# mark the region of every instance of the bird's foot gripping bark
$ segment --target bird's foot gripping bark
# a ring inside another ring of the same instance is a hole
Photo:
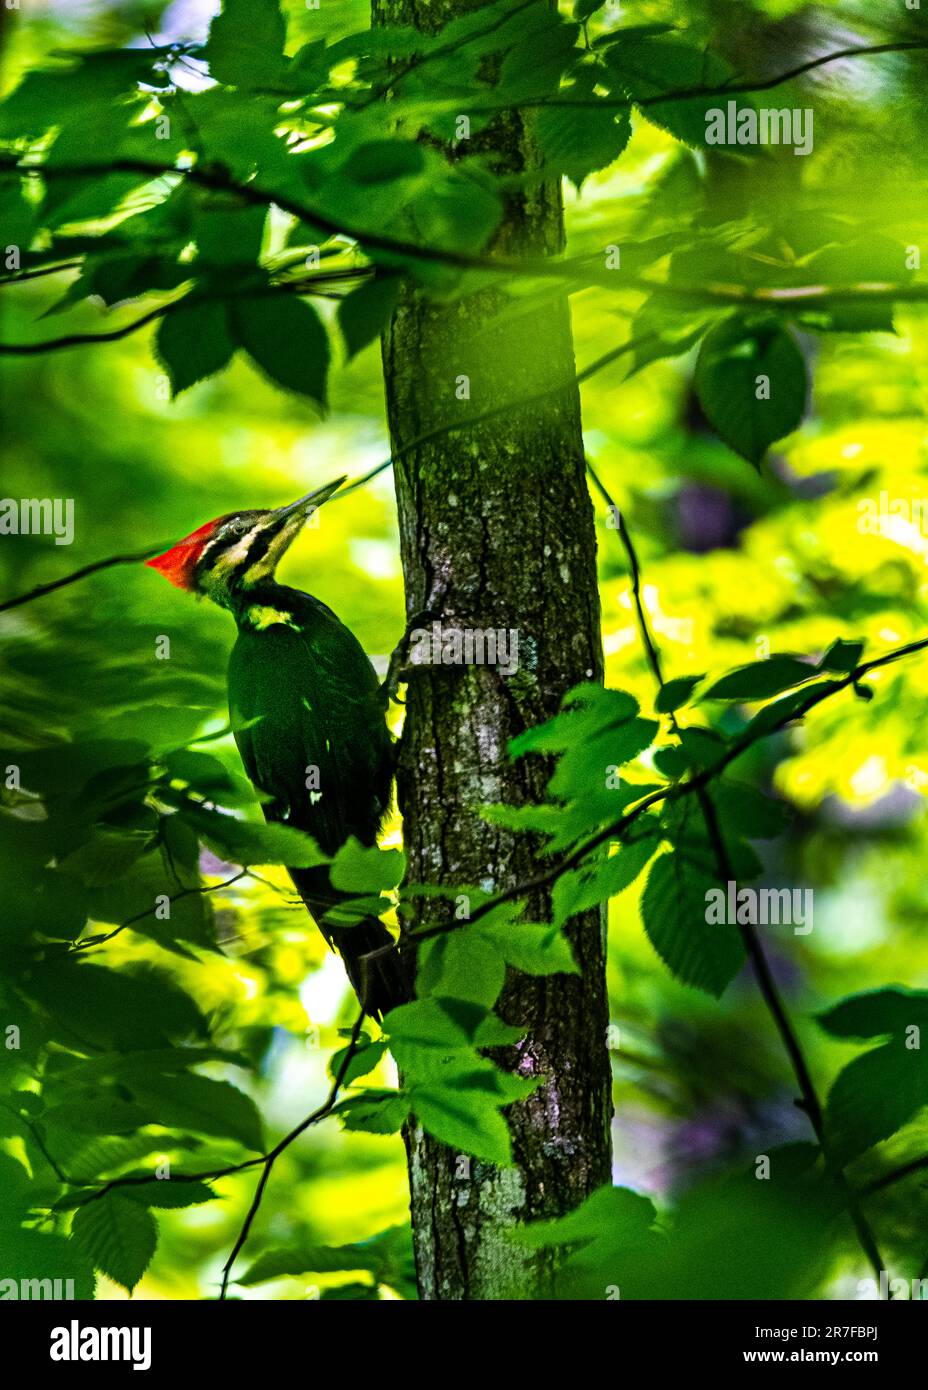
[[[399,685],[405,682],[414,667],[410,662],[410,646],[416,634],[422,630],[425,624],[440,620],[443,614],[442,607],[448,584],[443,578],[436,578],[426,601],[427,607],[413,614],[408,620],[403,636],[392,652],[381,690],[385,705],[390,702],[403,703],[397,696]]]

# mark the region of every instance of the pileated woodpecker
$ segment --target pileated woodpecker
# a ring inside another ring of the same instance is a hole
[[[307,831],[330,856],[353,835],[365,846],[374,846],[390,797],[393,763],[391,738],[385,722],[386,703],[373,668],[356,637],[327,606],[313,596],[276,583],[276,566],[310,515],[340,488],[343,477],[281,509],[235,512],[206,523],[164,554],[146,562],[179,588],[204,595],[231,612],[239,628],[228,671],[229,708],[234,737],[250,781],[265,797],[265,818]],[[331,888],[327,867],[287,870],[326,940],[341,954],[350,980],[365,1011],[378,1017],[409,998],[407,979],[391,935],[377,916],[365,915],[349,926],[327,922],[326,913],[350,896]]]

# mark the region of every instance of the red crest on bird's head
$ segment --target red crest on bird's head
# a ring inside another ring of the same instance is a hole
[[[184,590],[206,594],[223,606],[230,606],[233,599],[264,581],[272,579],[276,564],[314,511],[338,490],[345,480],[343,476],[285,506],[273,509],[253,509],[225,514],[201,526],[164,553],[144,562],[165,576],[175,586]]]
[[[203,525],[164,553],[145,562],[147,566],[154,568],[178,588],[193,591],[196,587],[195,572],[197,564],[209,540],[226,517],[221,516]]]

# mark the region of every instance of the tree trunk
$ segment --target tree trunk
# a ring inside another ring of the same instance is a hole
[[[408,615],[424,609],[436,578],[446,586],[441,606],[444,626],[518,630],[519,670],[509,677],[489,666],[423,666],[410,678],[398,784],[411,881],[499,890],[537,873],[536,844],[483,822],[478,808],[494,801],[520,804],[541,799],[551,768],[532,756],[511,765],[506,752],[509,738],[556,713],[563,694],[579,681],[602,678],[595,533],[585,477],[578,390],[563,389],[543,404],[516,405],[491,423],[468,428],[469,420],[507,401],[524,399],[574,376],[573,349],[567,300],[549,299],[542,310],[497,321],[502,298],[492,291],[442,304],[410,291],[399,307],[383,344],[388,416],[395,452],[434,428],[460,419],[461,432],[404,453],[394,470]],[[530,1298],[550,1294],[554,1271],[549,1255],[520,1250],[506,1235],[516,1223],[564,1214],[610,1178],[610,1073],[606,1043],[605,931],[600,912],[577,917],[569,929],[581,975],[535,978],[510,972],[498,1009],[507,1021],[525,1029],[525,1041],[499,1055],[504,1066],[545,1080],[530,1098],[508,1111],[515,1166],[503,1170],[477,1160],[469,1164],[414,1126],[407,1134],[413,1227],[420,1295],[424,1299]],[[552,254],[563,247],[563,219],[559,187],[546,186],[510,199],[492,251],[506,256]],[[537,162],[527,119],[511,113],[469,142],[468,150],[488,152],[499,169],[522,170]],[[456,15],[480,7],[480,0],[374,0],[374,21],[436,29]],[[529,902],[528,920],[550,920],[550,900],[542,893]],[[421,920],[438,921],[435,900],[424,904]]]

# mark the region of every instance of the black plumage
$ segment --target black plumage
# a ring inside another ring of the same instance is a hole
[[[230,713],[236,742],[248,775],[256,787],[271,798],[263,807],[268,820],[292,825],[312,835],[325,853],[332,855],[353,835],[364,846],[374,845],[390,801],[392,750],[378,678],[357,639],[329,608],[311,596],[272,584],[257,586],[238,618],[239,632],[229,665]],[[288,871],[325,936],[341,954],[356,992],[374,1013],[384,1012],[407,997],[396,951],[374,959],[364,980],[363,956],[393,943],[380,920],[367,914],[351,927],[326,924],[325,911],[346,899],[330,887],[327,868]]]
[[[234,736],[248,776],[262,795],[265,818],[307,832],[330,857],[353,835],[363,846],[374,846],[390,802],[393,763],[392,742],[386,723],[386,702],[374,670],[356,637],[325,604],[305,593],[276,583],[274,572],[279,559],[312,512],[340,486],[342,479],[289,506],[272,511],[250,511],[217,518],[150,563],[179,587],[207,595],[232,613],[239,629],[228,672],[229,704]],[[348,907],[351,895],[333,889],[327,867],[287,870],[325,938],[340,953],[360,1002],[371,1015],[380,1016],[410,997],[404,962],[389,932],[376,915]],[[339,908],[337,922],[326,915]]]

